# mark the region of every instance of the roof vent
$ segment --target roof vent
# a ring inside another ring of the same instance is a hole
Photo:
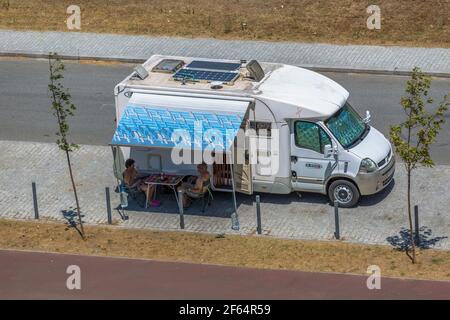
[[[139,65],[134,68],[134,72],[135,71],[137,77],[138,77],[142,80],[144,80],[149,75],[147,71],[142,65]]]
[[[255,60],[252,60],[247,63],[246,68],[248,70],[249,74],[250,77],[259,82],[260,81],[264,78],[265,74],[260,64]]]
[[[167,73],[173,74],[174,73],[178,70],[184,65],[184,61],[175,59],[162,59],[157,65],[152,68],[152,72]]]

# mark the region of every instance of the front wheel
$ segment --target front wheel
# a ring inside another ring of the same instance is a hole
[[[360,194],[356,186],[352,182],[345,180],[336,180],[330,184],[328,191],[328,195],[333,204],[336,199],[338,202],[340,207],[349,208],[355,206],[358,202],[360,198]]]

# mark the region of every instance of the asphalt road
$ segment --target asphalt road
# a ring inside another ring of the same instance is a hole
[[[0,299],[180,299],[308,299],[450,299],[450,282],[407,280],[381,277],[381,289],[367,289],[367,276],[244,268],[130,259],[16,251],[0,250]],[[69,275],[66,270],[72,265],[79,266],[79,279],[80,289],[69,290],[66,285]]]
[[[44,60],[14,60],[2,58],[0,62],[0,140],[17,140],[51,142],[55,140],[54,133],[56,129],[55,120],[49,110],[49,97],[47,92],[48,76],[48,63]],[[122,64],[111,65],[81,64],[74,62],[67,62],[65,85],[69,88],[78,109],[71,125],[73,141],[80,144],[105,145],[109,143],[113,133],[114,123],[114,102],[113,87],[132,71],[132,65]],[[372,125],[387,134],[390,125],[402,122],[404,115],[399,103],[407,77],[398,76],[333,73],[323,73],[340,83],[351,92],[350,101],[363,116],[366,110],[370,110],[372,115]],[[450,164],[450,123],[446,123],[431,153],[438,164]],[[435,78],[432,85],[431,95],[437,99],[441,99],[445,93],[450,91],[450,79]],[[446,116],[450,121],[450,112]]]

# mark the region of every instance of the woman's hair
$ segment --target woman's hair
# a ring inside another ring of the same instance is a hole
[[[135,160],[131,158],[130,158],[126,160],[125,163],[125,167],[128,168],[132,166],[135,162]]]

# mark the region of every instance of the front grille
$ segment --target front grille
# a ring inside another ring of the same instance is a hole
[[[391,151],[390,149],[386,157],[377,164],[379,168],[380,168],[386,164],[389,160],[391,156]]]
[[[391,160],[389,164],[383,168],[382,173],[383,177],[384,177],[389,174],[391,169],[392,169],[395,164],[394,158],[391,158]]]

